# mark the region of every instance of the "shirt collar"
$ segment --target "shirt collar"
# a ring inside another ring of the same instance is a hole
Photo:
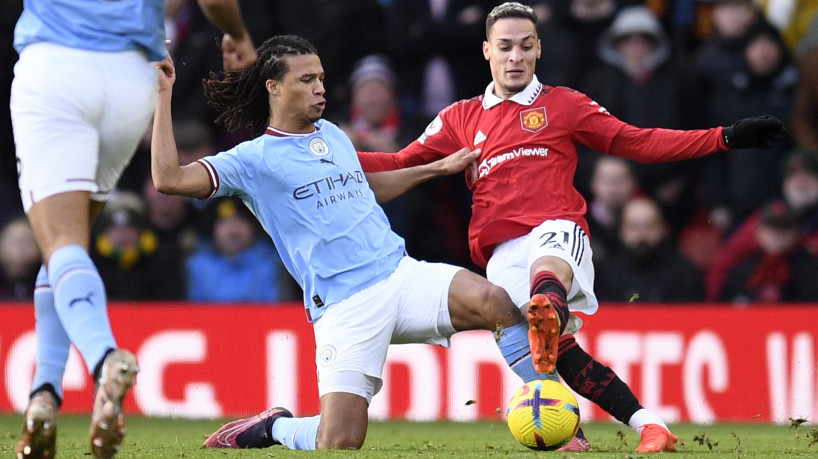
[[[519,104],[527,106],[531,105],[542,90],[542,85],[538,80],[536,75],[533,75],[532,81],[520,92],[519,92],[508,99]],[[504,99],[494,94],[494,82],[492,81],[486,88],[482,104],[484,109],[489,109],[496,105],[500,104]]]
[[[307,133],[294,133],[278,129],[271,126],[268,126],[265,131],[265,134],[271,135],[277,137],[305,137],[316,133],[320,131],[320,127],[318,122],[316,122],[314,131]]]

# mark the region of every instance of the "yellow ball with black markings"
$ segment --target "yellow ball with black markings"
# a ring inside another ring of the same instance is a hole
[[[571,391],[558,382],[550,380],[536,380],[527,383],[520,387],[510,401],[507,411],[507,423],[514,438],[527,447],[538,450],[554,450],[563,446],[573,438],[579,428],[579,409],[576,399]]]

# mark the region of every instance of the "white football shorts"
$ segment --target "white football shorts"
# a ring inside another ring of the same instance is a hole
[[[345,300],[330,306],[314,324],[319,395],[338,392],[352,393],[366,398],[368,402],[382,387],[382,372],[389,344],[410,343],[424,343],[448,347],[451,335],[456,331],[452,325],[448,305],[449,287],[456,273],[464,268],[442,263],[429,263],[406,256],[389,278],[357,293]]]
[[[515,304],[521,308],[530,301],[530,271],[534,261],[544,256],[554,256],[568,263],[573,272],[573,281],[567,295],[569,310],[592,314],[598,310],[598,302],[593,292],[594,276],[594,268],[592,262],[592,250],[588,236],[577,223],[566,220],[549,220],[536,227],[528,234],[499,244],[495,249],[487,265],[486,272],[489,281],[506,289]],[[572,314],[566,327],[566,333],[576,333],[582,325],[581,319]]]
[[[73,191],[89,191],[93,200],[104,201],[116,185],[148,127],[154,111],[158,81],[157,71],[141,51],[101,52],[77,49],[46,42],[26,46],[14,68],[14,78],[11,89],[10,108],[18,163],[19,183],[24,209],[27,213],[32,204],[52,195]]]

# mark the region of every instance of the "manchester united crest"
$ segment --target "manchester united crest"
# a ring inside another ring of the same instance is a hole
[[[547,121],[546,111],[544,107],[537,108],[523,111],[520,114],[522,129],[534,133],[539,131],[548,125],[548,119]]]

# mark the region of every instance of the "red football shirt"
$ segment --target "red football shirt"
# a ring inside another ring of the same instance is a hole
[[[366,172],[398,169],[433,162],[464,147],[481,150],[477,178],[466,177],[473,194],[472,217],[469,229],[469,243],[473,261],[484,268],[496,244],[525,234],[548,219],[565,219],[575,222],[588,232],[585,200],[572,184],[578,161],[576,145],[583,144],[597,151],[647,163],[689,159],[728,149],[723,141],[721,127],[704,130],[641,129],[622,122],[584,94],[568,88],[543,86],[536,77],[522,92],[505,101],[493,94],[493,82],[482,96],[457,102],[442,110],[419,138],[398,153],[361,153],[359,157]]]

